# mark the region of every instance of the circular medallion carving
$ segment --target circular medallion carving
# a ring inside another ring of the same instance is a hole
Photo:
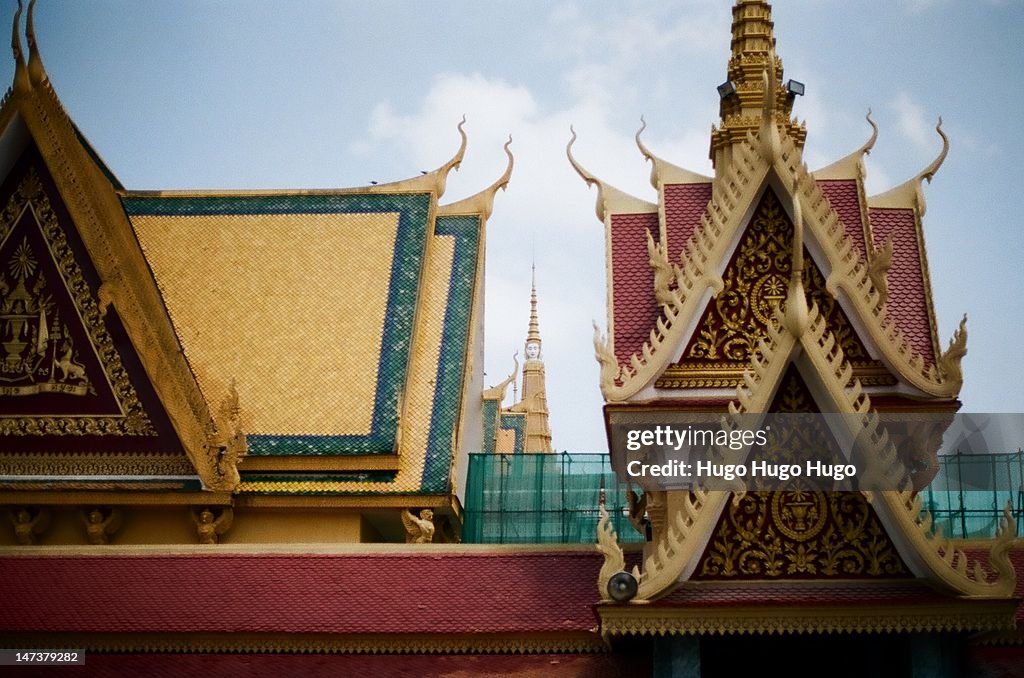
[[[774,492],[771,501],[771,507],[775,525],[784,535],[796,541],[801,542],[814,538],[825,526],[828,516],[825,495],[819,492],[799,491]]]

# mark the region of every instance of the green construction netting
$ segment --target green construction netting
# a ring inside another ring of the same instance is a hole
[[[558,453],[554,454],[470,454],[463,537],[465,543],[511,544],[516,543],[593,543],[596,539],[597,508],[601,484],[606,488],[606,504],[621,542],[638,542],[643,540],[627,519],[626,485],[618,481],[611,468],[608,455],[597,453]],[[933,512],[935,526],[952,538],[994,537],[1006,502],[1011,500],[1017,520],[1017,535],[1024,534],[1024,455],[1019,451],[1011,454],[949,456],[940,458],[940,469],[932,484],[924,493],[924,505]]]
[[[995,536],[1007,502],[1011,502],[1016,520],[1017,537],[1024,534],[1024,452],[1019,451],[1015,453],[984,455],[953,455],[940,457],[939,472],[924,493],[924,507],[932,512],[935,526],[948,536],[962,538],[985,538]]]
[[[464,543],[591,543],[595,541],[600,487],[606,487],[606,504],[621,542],[641,541],[641,535],[632,528],[626,516],[626,487],[616,479],[607,455],[590,453],[559,453],[555,454],[470,454],[463,539]]]

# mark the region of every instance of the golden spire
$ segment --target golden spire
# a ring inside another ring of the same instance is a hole
[[[539,357],[539,349],[542,343],[539,331],[539,327],[537,307],[536,279],[535,274],[535,262],[531,267],[531,307],[528,331],[526,341],[527,347],[532,343],[536,344],[538,351],[538,359]]]
[[[771,114],[775,122],[802,147],[807,132],[802,125],[790,120],[794,96],[784,88],[782,63],[775,51],[774,25],[771,15],[771,5],[764,0],[737,0],[733,8],[731,55],[727,70],[727,81],[719,88],[721,120],[718,127],[712,130],[710,159],[717,165],[719,158],[733,144],[743,140],[749,132],[758,132],[763,114]],[[765,111],[765,96],[773,96],[774,110]],[[766,70],[771,80],[769,84],[763,81]]]
[[[538,322],[535,266],[533,264],[531,286],[531,310],[528,333],[525,344],[526,359],[523,366],[522,377],[522,399],[512,406],[511,411],[525,413],[525,431],[523,451],[529,453],[540,453],[553,452],[546,400],[545,369],[541,353],[541,341]]]

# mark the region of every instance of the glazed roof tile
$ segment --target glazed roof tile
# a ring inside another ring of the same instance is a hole
[[[852,240],[862,258],[866,261],[867,255],[859,193],[856,180],[820,180],[816,182],[837,214],[847,234]]]
[[[926,364],[933,364],[936,358],[928,297],[929,292],[925,287],[923,255],[924,247],[919,241],[914,212],[910,209],[886,208],[874,208],[869,210],[872,233],[876,247],[882,245],[891,234],[893,242],[893,255],[888,277],[889,296],[887,303],[887,309],[915,352],[922,356]]]
[[[657,213],[643,214],[615,214],[611,216],[611,281],[613,296],[614,349],[620,364],[628,364],[631,355],[639,351],[648,338],[658,316],[658,310],[654,295],[653,273],[649,263],[646,235],[648,230],[657,242],[659,233],[659,222]]]
[[[689,238],[696,230],[712,196],[712,184],[709,182],[692,184],[669,184],[664,186],[664,205],[669,261],[677,262]]]
[[[593,630],[597,623],[591,607],[597,598],[594,582],[601,555],[583,550],[516,553],[434,551],[429,546],[419,551],[334,554],[294,554],[200,553],[146,555],[6,556],[0,558],[4,577],[0,579],[0,628],[9,632],[214,633],[459,633],[584,632]]]

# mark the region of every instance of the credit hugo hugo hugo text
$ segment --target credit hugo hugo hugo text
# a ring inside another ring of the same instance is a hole
[[[692,477],[717,478],[728,480],[745,477],[772,478],[783,481],[802,476],[833,479],[839,481],[856,474],[856,467],[852,464],[828,464],[815,460],[807,460],[804,465],[771,463],[767,461],[756,460],[748,464],[718,464],[708,461],[687,462],[679,460],[670,460],[660,464],[645,464],[637,459],[627,463],[627,473],[632,477]],[[677,452],[685,446],[715,445],[737,450],[755,444],[762,446],[767,445],[767,427],[762,430],[720,430],[687,428],[682,430],[667,426],[657,426],[651,429],[637,429],[628,431],[626,449],[630,451],[638,451],[644,447],[672,448]]]

